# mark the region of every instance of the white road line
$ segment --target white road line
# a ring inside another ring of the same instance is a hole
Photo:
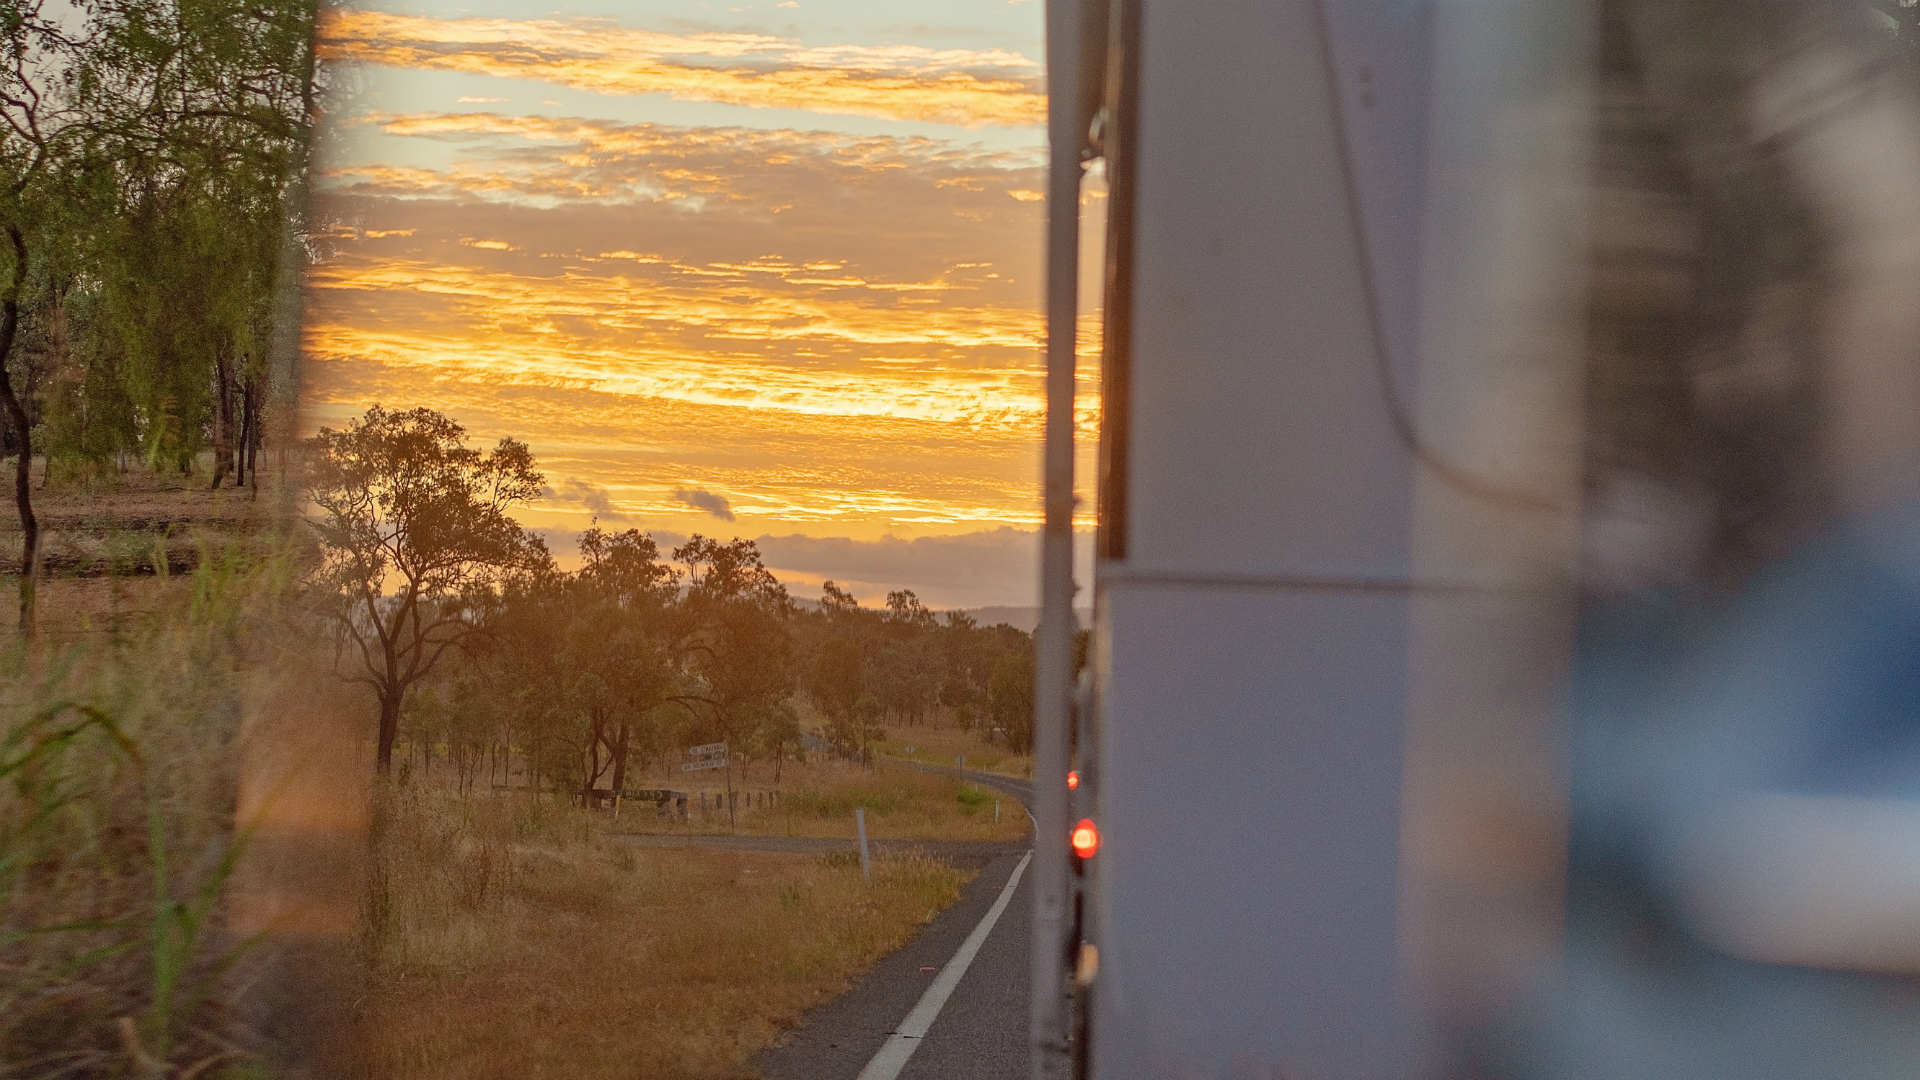
[[[858,1076],[856,1080],[894,1080],[907,1063],[965,973],[1012,897],[1032,856],[1030,849],[1018,863],[991,907],[923,994],[916,1004]]]

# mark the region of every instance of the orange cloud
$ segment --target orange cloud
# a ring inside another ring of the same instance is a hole
[[[928,205],[960,207],[968,193],[984,196],[971,202],[976,210],[986,206],[988,193],[1030,191],[1042,171],[1037,154],[958,147],[933,139],[845,135],[829,132],[679,126],[475,112],[455,113],[366,114],[352,120],[388,135],[460,143],[461,157],[440,170],[366,162],[333,166],[318,173],[333,186],[368,195],[449,198],[479,196],[493,199],[547,202],[678,202],[682,209],[703,210],[714,204],[759,200],[767,214],[792,210],[795,180],[831,178],[842,190],[894,174],[902,181],[956,193]]]
[[[890,534],[947,535],[1038,524],[1035,469],[1043,412],[1039,300],[1042,166],[1039,67],[1014,53],[871,46],[812,47],[760,34],[647,34],[604,21],[431,19],[346,11],[328,17],[325,34],[333,58],[538,79],[604,93],[643,93],[957,124],[1022,124],[1014,149],[988,150],[965,140],[741,127],[687,127],[484,111],[400,112],[391,107],[335,119],[383,137],[333,140],[341,153],[316,189],[323,218],[348,224],[310,280],[304,335],[306,424],[337,423],[375,401],[440,407],[485,439],[508,433],[529,440],[558,493],[527,513],[527,523],[565,535],[610,510],[648,528],[711,529],[676,490],[722,492],[742,528],[880,540]],[[1081,367],[1081,468],[1091,477],[1097,425],[1094,362]],[[1098,326],[1091,315],[1081,331],[1082,354],[1092,360]],[[441,143],[387,156],[396,139]]]
[[[921,536],[1003,525],[1037,526],[1040,512],[1033,491],[1037,430],[1025,424],[981,426],[874,414],[852,416],[760,409],[733,401],[709,402],[650,397],[575,386],[530,386],[487,369],[440,368],[430,363],[394,367],[380,359],[311,352],[303,398],[309,426],[340,423],[372,402],[430,402],[486,438],[508,433],[528,440],[547,474],[605,488],[611,507],[643,527],[705,528],[698,512],[673,499],[674,487],[701,487],[725,492],[743,528],[831,528],[834,533],[878,538],[904,529]],[[560,499],[534,507],[524,516],[528,524],[577,532],[594,510],[582,502]],[[1082,439],[1081,476],[1092,477],[1095,440]]]
[[[821,278],[804,264],[772,257],[739,264],[682,265],[662,256],[621,250],[587,258],[583,268],[537,273],[409,260],[340,259],[313,274],[305,345],[312,355],[370,360],[445,377],[489,378],[501,384],[594,390],[622,396],[821,417],[904,419],[1015,433],[1037,433],[1043,409],[1038,361],[1042,338],[1036,312],[966,303],[966,288],[944,281],[875,283]],[[904,286],[941,294],[942,302],[906,313],[885,300]],[[1091,316],[1082,327],[1082,351],[1090,361],[1097,351],[1097,324]],[[1095,433],[1095,417],[1089,410],[1079,419],[1087,435]],[[1096,368],[1089,362],[1082,372],[1089,385]]]
[[[1007,50],[943,50],[912,46],[806,46],[774,36],[726,33],[670,34],[628,28],[606,19],[551,20],[451,19],[334,9],[322,19],[322,55],[331,60],[538,80],[602,94],[664,94],[676,99],[966,126],[1038,126],[1044,122],[1045,100],[1037,62]]]

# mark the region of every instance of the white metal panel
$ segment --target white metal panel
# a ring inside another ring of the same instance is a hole
[[[1198,7],[1169,0],[1145,0],[1142,6],[1135,204],[1127,561],[1135,572],[1240,575],[1400,576],[1405,571],[1408,459],[1384,408],[1374,328],[1331,86],[1324,29],[1312,0],[1227,0]]]
[[[1104,588],[1097,630],[1101,738],[1096,776],[1103,844],[1097,863],[1093,938],[1102,950],[1093,1017],[1093,1075],[1104,1080],[1139,1077],[1301,1076],[1330,1080],[1405,1080],[1417,1072],[1396,934],[1401,726],[1407,600],[1400,592],[1184,587],[1135,583]]]
[[[1589,0],[1437,0],[1434,13],[1431,150],[1424,216],[1421,347],[1417,426],[1426,449],[1476,484],[1423,469],[1415,484],[1412,558],[1415,579],[1474,584],[1480,593],[1425,594],[1415,601],[1410,622],[1402,880],[1404,927],[1411,963],[1434,1024],[1471,1029],[1518,996],[1560,958],[1559,921],[1564,875],[1563,764],[1556,718],[1573,646],[1573,583],[1578,542],[1583,342],[1586,302],[1588,166],[1595,23]]]
[[[1432,0],[1329,0],[1324,5],[1342,128],[1352,168],[1352,182],[1389,366],[1401,395],[1411,395],[1415,387],[1421,214],[1425,204],[1434,12]]]

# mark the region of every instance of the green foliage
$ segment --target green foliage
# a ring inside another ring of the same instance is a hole
[[[1034,696],[1035,662],[1031,648],[1005,653],[996,663],[990,681],[988,699],[993,719],[1011,747],[1023,751],[1031,748],[1033,733],[1032,707]]]
[[[859,644],[849,636],[834,633],[819,646],[810,675],[808,688],[816,704],[827,718],[826,738],[834,744],[857,752],[865,749],[868,741],[865,728],[856,712],[856,705],[862,700],[864,656]]]
[[[58,461],[99,461],[130,451],[169,467],[211,440],[231,447],[242,423],[257,441],[273,369],[287,367],[289,338],[275,330],[299,269],[306,223],[305,174],[318,89],[313,49],[317,6],[313,0],[131,0],[74,6],[27,0],[9,5],[0,40],[0,166],[0,226],[19,231],[26,270],[19,293],[20,334],[3,359],[42,448]]]
[[[793,609],[786,590],[765,566],[753,541],[737,539],[724,544],[697,534],[673,552],[673,558],[684,567],[687,588],[678,608],[685,635],[681,644],[689,695],[700,703],[693,729],[740,751],[750,752],[758,734],[772,724],[797,737],[797,722],[791,722],[786,704],[795,684],[790,623]]]
[[[984,717],[1010,735],[1016,748],[1030,736],[1030,687],[1023,704],[1019,689],[1021,657],[1030,665],[1031,637],[1006,625],[980,627],[963,611],[934,616],[909,589],[889,592],[885,612],[859,608],[847,592],[827,581],[818,613],[800,632],[802,654],[809,656],[805,688],[826,723],[823,734],[849,756],[863,756],[885,722],[922,723],[937,708],[945,709],[958,726],[970,729]]]

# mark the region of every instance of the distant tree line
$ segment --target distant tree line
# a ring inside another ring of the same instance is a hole
[[[11,0],[0,7],[0,419],[0,446],[14,459],[13,496],[23,535],[22,626],[29,626],[39,530],[32,504],[34,458],[45,461],[44,484],[65,465],[191,469],[198,455],[213,451],[213,485],[254,483],[270,413],[290,387],[273,385],[272,371],[287,364],[297,336],[296,277],[305,258],[305,180],[316,114],[315,0]]]
[[[885,610],[861,608],[847,591],[828,580],[817,603],[796,602],[750,540],[694,537],[667,551],[644,531],[589,529],[579,536],[579,568],[561,571],[541,540],[518,526],[508,512],[535,499],[544,483],[525,444],[507,438],[486,452],[468,447],[461,426],[428,408],[394,412],[377,406],[339,430],[323,429],[308,445],[308,495],[320,512],[311,519],[322,552],[313,599],[335,628],[342,675],[366,685],[376,703],[376,770],[388,774],[402,733],[425,752],[424,768],[438,751],[462,788],[510,777],[516,762],[535,789],[547,784],[588,797],[597,789],[627,789],[629,772],[693,744],[725,742],[738,765],[768,764],[777,783],[783,763],[808,753],[802,729],[811,725],[830,753],[865,760],[888,723],[947,723],[990,731],[1015,749],[1030,749],[1033,661],[1030,635],[1007,625],[981,627],[961,611],[935,615],[909,589],[889,593]]]

